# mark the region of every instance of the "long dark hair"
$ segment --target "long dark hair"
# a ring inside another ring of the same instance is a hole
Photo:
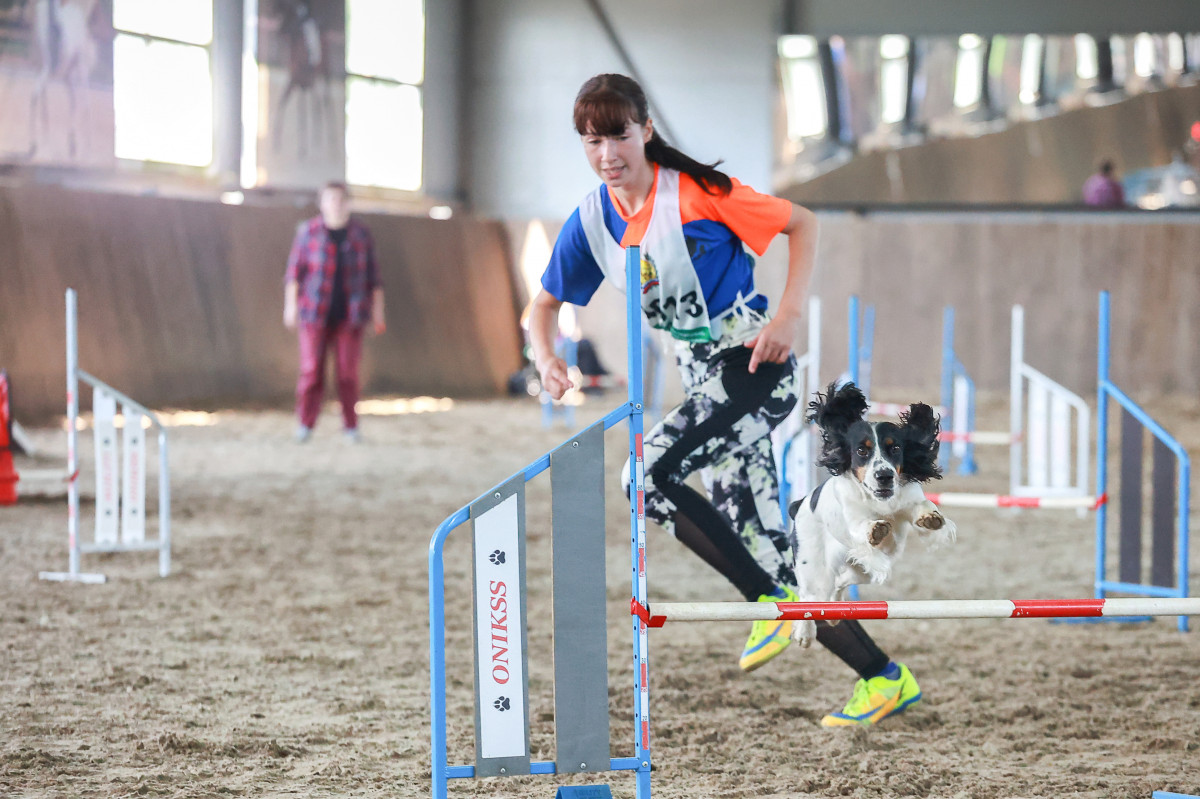
[[[581,135],[613,136],[622,133],[630,121],[644,126],[649,119],[647,99],[639,84],[623,74],[597,74],[584,83],[575,100],[573,116],[575,129]],[[706,164],[699,162],[667,144],[655,129],[645,147],[646,158],[656,164],[688,174],[708,193],[726,195],[733,189],[730,177],[716,168],[722,161]]]

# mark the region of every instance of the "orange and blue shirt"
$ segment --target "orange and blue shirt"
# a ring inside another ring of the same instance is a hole
[[[732,307],[740,294],[751,309],[766,310],[767,299],[755,291],[753,275],[754,260],[742,244],[761,256],[790,220],[793,205],[784,199],[761,193],[733,178],[733,187],[728,195],[709,194],[690,176],[682,173],[679,178],[679,205],[684,238],[710,314],[715,318]],[[543,288],[557,299],[577,305],[586,305],[605,277],[591,250],[577,208],[561,230],[542,280]],[[658,183],[658,166],[649,198],[635,215],[627,215],[613,199],[607,187],[603,186],[600,191],[604,224],[610,235],[623,247],[640,244],[651,220]]]

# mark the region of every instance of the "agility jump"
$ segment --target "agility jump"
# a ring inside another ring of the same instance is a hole
[[[429,545],[432,797],[446,799],[450,780],[478,777],[620,771],[634,772],[638,799],[649,799],[651,763],[649,705],[648,630],[670,621],[1006,618],[1075,618],[1098,620],[1150,616],[1179,616],[1182,630],[1187,615],[1200,615],[1200,598],[1187,598],[1186,530],[1189,470],[1186,456],[1163,444],[1163,450],[1178,456],[1179,580],[1173,588],[1104,579],[1103,539],[1097,549],[1097,598],[1063,599],[753,603],[648,603],[643,505],[641,340],[636,292],[627,292],[629,399],[624,405],[448,517],[435,532]],[[609,749],[604,523],[603,431],[627,420],[631,463],[630,508],[632,587],[634,722],[632,756],[614,757]],[[551,469],[553,518],[555,761],[531,760],[526,624],[524,483]],[[473,528],[475,621],[475,764],[449,765],[447,746],[446,628],[443,550],[448,534],[470,520]],[[1162,441],[1168,436],[1108,380],[1108,294],[1100,299],[1100,457],[1097,462],[1098,486],[1105,486],[1107,398],[1115,399],[1138,424],[1143,424]],[[559,788],[559,797],[612,797],[608,785]],[[638,247],[627,250],[626,285],[634,285],[640,256]],[[1141,598],[1107,598],[1109,591],[1147,594]],[[1097,507],[1098,529],[1103,536],[1106,505]]]
[[[77,333],[77,298],[74,289],[66,290],[67,417],[68,454],[66,476],[68,487],[68,570],[64,572],[39,572],[41,580],[93,583],[106,582],[105,574],[81,572],[81,554],[141,551],[157,551],[159,555],[159,576],[169,576],[171,563],[170,494],[167,432],[161,421],[153,412],[79,368]],[[82,380],[93,388],[93,428],[96,457],[96,517],[94,543],[84,544],[79,541],[79,468],[77,450],[79,407],[79,384]],[[159,461],[158,484],[158,539],[146,539],[146,451],[143,419],[156,431]],[[119,446],[115,421],[118,402],[122,408],[123,436]]]

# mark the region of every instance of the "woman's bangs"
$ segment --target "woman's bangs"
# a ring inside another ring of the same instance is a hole
[[[600,91],[581,98],[576,102],[574,114],[574,123],[576,131],[581,135],[615,136],[624,132],[628,123],[635,120],[635,112],[629,100],[612,91]]]

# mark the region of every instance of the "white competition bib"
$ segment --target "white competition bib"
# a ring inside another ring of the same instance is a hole
[[[641,305],[646,318],[653,327],[666,330],[677,340],[692,342],[707,342],[715,339],[703,293],[684,238],[679,201],[679,172],[659,166],[654,203],[649,224],[641,243]],[[606,278],[621,291],[625,292],[625,250],[604,225],[601,185],[580,204],[580,220],[593,256]]]

